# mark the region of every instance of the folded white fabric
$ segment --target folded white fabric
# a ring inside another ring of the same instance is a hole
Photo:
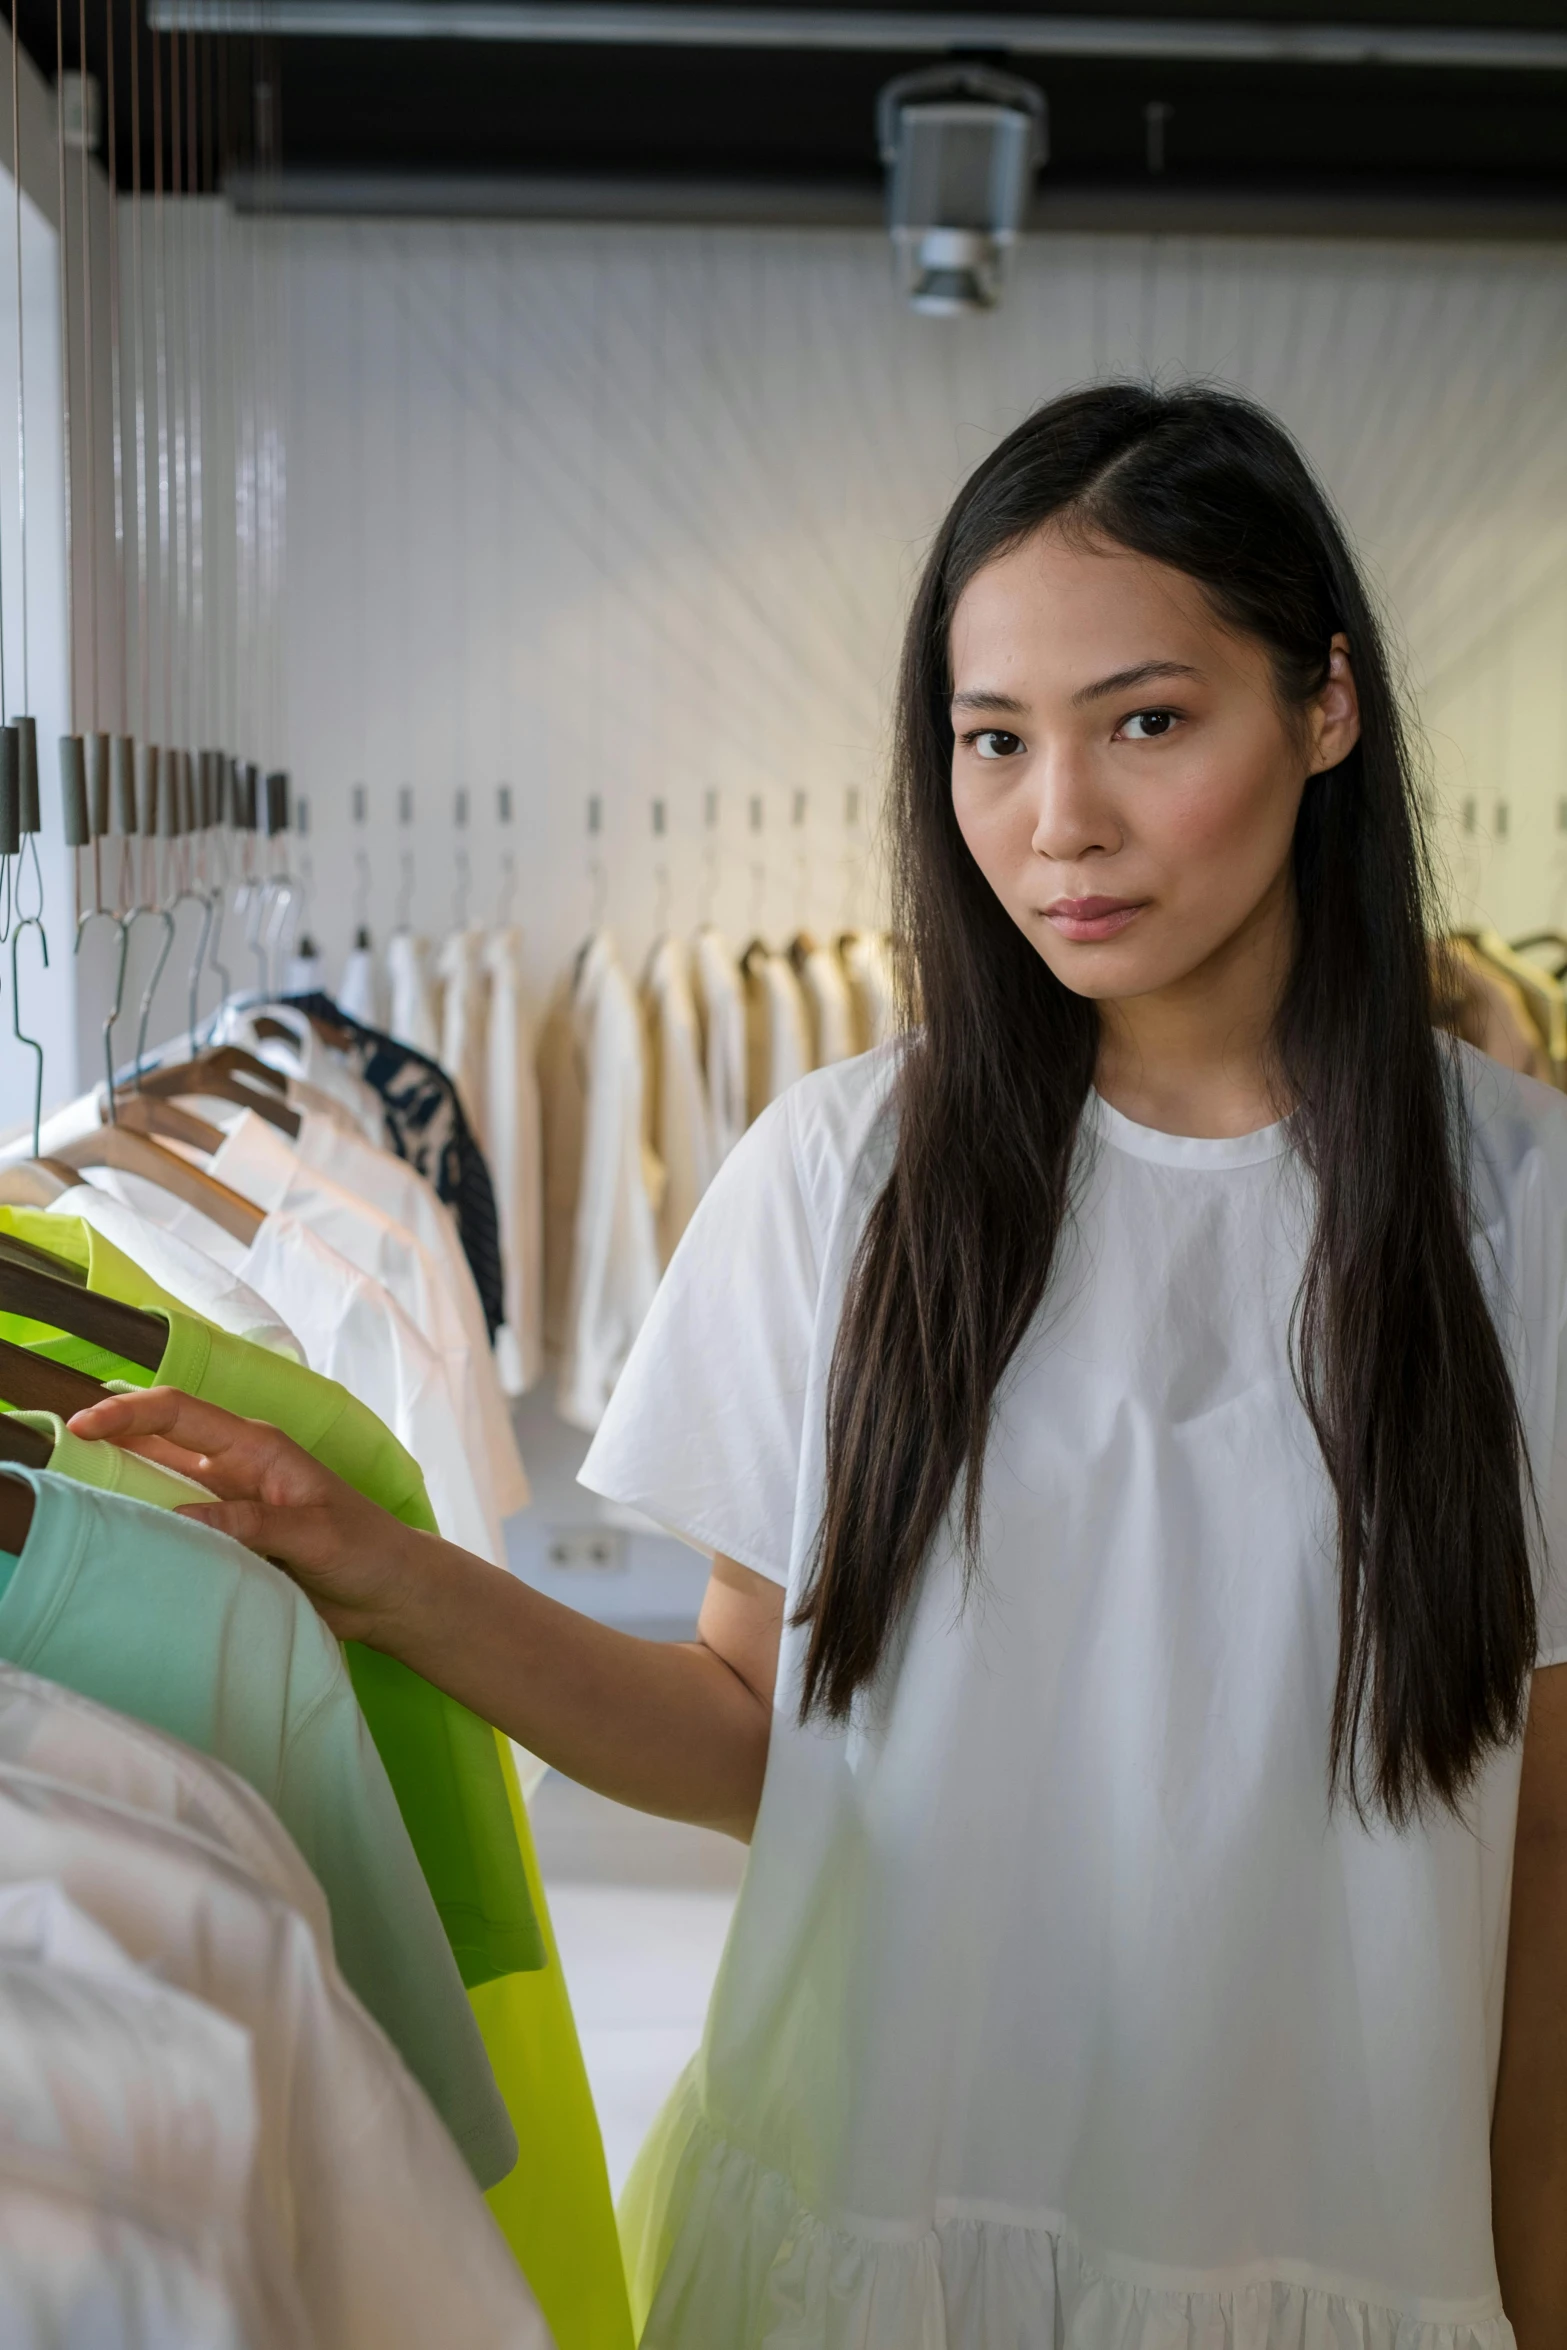
[[[268,2335],[263,2315],[236,2293],[231,2274],[228,2241],[139,2185],[111,2184],[92,2171],[0,2138],[0,2338],[9,2350],[293,2350],[293,2346]]]
[[[228,2299],[253,2310],[269,2343],[308,2344],[316,2340],[257,2176],[258,2121],[250,2033],[202,2001],[156,1981],[52,1881],[0,1884],[0,2137],[32,2154],[67,2161],[106,2203],[132,2192],[195,2228],[218,2255]]]
[[[260,2189],[317,2341],[333,2350],[420,2350],[447,2341],[483,2350],[545,2350],[550,2340],[537,2305],[445,2129],[383,2035],[334,1975],[305,1920],[205,1838],[11,1765],[0,1766],[0,1882],[51,1877],[137,1961],[245,2027],[254,2043]]]

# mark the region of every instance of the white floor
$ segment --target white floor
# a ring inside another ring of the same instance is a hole
[[[744,1851],[729,1839],[629,1812],[551,1773],[529,1805],[564,1971],[601,2124],[613,2192],[618,2195],[641,2141],[669,2090],[696,2048],[743,1867]]]

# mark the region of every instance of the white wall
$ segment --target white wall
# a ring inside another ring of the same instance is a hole
[[[1567,489],[1559,428],[1567,256],[1558,250],[1106,238],[1029,239],[1002,313],[960,323],[915,319],[895,300],[880,236],[834,232],[305,221],[272,229],[285,243],[289,350],[286,731],[295,772],[313,807],[314,922],[336,967],[355,917],[349,786],[369,785],[371,917],[384,935],[400,892],[396,788],[415,786],[412,912],[437,932],[455,910],[454,789],[471,789],[473,906],[491,905],[501,852],[494,785],[514,785],[521,910],[542,984],[583,932],[596,902],[586,805],[602,799],[606,913],[637,956],[662,917],[689,924],[707,900],[736,933],[864,910],[863,839],[845,832],[846,792],[875,792],[900,615],[927,536],[964,471],[1037,399],[1104,371],[1208,376],[1248,388],[1292,424],[1339,498],[1402,632],[1431,744],[1460,911],[1480,903],[1510,930],[1567,916],[1562,640],[1567,632]],[[716,887],[703,826],[708,792],[719,794]],[[751,800],[763,801],[765,878],[757,889]],[[670,832],[655,840],[651,805],[663,799]],[[790,825],[797,790],[808,793],[806,826]]]
[[[138,614],[134,494],[127,495],[129,603],[120,614],[111,554],[99,556],[100,681],[95,713],[78,656],[79,721],[118,724],[121,641],[132,729],[290,764],[310,807],[311,921],[336,972],[361,909],[355,848],[365,848],[365,913],[384,938],[404,890],[418,924],[438,933],[458,908],[459,845],[468,849],[470,909],[496,908],[509,852],[539,987],[546,987],[601,904],[634,962],[663,920],[684,927],[709,908],[737,936],[873,913],[878,891],[866,854],[901,616],[928,534],[962,475],[1035,400],[1106,371],[1205,376],[1247,387],[1295,427],[1343,506],[1399,627],[1429,739],[1456,913],[1487,912],[1507,931],[1567,920],[1567,487],[1558,421],[1567,326],[1567,251],[1097,237],[1027,239],[1005,308],[988,321],[921,321],[898,304],[881,236],[855,232],[239,219],[210,204],[168,205],[161,235],[144,207],[141,375],[149,445],[147,613]],[[131,432],[136,358],[127,207],[120,207],[127,430]],[[92,940],[81,964],[83,1049],[95,1043],[107,941]],[[0,237],[0,557],[7,542],[5,253]],[[159,398],[171,455],[184,447],[187,508],[157,498]],[[52,277],[40,245],[29,366],[49,364]],[[0,1016],[0,1123],[12,1122],[27,1069]],[[155,1035],[183,1025],[185,931],[151,1022]],[[97,395],[99,550],[112,480],[103,392]],[[66,1003],[68,938],[57,929],[47,1009]],[[35,533],[34,565],[58,562],[58,515]],[[369,792],[364,834],[349,819],[353,784]],[[515,795],[509,833],[495,820],[498,783]],[[473,811],[464,844],[452,821],[459,786]],[[414,789],[414,826],[396,822],[400,787]],[[58,826],[56,783],[46,758],[46,814]],[[229,967],[250,971],[231,920]],[[49,1093],[75,1073],[62,1045]],[[62,592],[35,579],[35,609]]]

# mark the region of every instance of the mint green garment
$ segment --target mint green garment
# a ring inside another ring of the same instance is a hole
[[[321,1883],[331,1910],[336,1955],[345,1977],[379,2021],[442,2115],[480,2184],[489,2186],[513,2168],[518,2147],[459,1973],[336,1643],[289,1578],[226,1537],[169,1512],[44,1471],[14,1469],[36,1493],[31,1531],[0,1593],[0,1657],[182,1739],[237,1771],[273,1807]]]
[[[479,1718],[396,1660],[351,1643],[346,1651],[352,1679],[467,1987],[472,1988],[511,1973],[544,1967],[546,1955],[517,1839],[495,1735]],[[218,1328],[176,1305],[92,1227],[72,1218],[39,1214],[7,1227],[86,1271],[90,1289],[153,1312],[169,1328],[165,1352],[155,1372],[45,1325],[0,1312],[0,1336],[104,1380],[170,1385],[235,1413],[275,1425],[345,1481],[411,1527],[438,1532],[418,1464],[379,1419],[344,1387],[296,1362]]]

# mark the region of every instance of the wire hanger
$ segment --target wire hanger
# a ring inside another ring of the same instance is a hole
[[[79,955],[83,938],[89,925],[96,920],[106,921],[117,931],[119,943],[112,1002],[102,1029],[104,1065],[107,1093],[106,1114],[111,1124],[114,1117],[114,1066],[112,1036],[114,1027],[121,1015],[125,982],[129,934],[126,919],[95,906],[80,916],[73,952]]]
[[[44,1049],[40,1041],[25,1034],[20,1021],[18,954],[21,936],[26,929],[35,931],[39,939],[44,969],[49,967],[48,941],[42,921],[35,915],[20,917],[12,929],[10,945],[13,1027],[13,1037],[35,1056],[32,1126],[32,1154],[35,1161],[40,1155],[41,1112],[44,1074]]]

